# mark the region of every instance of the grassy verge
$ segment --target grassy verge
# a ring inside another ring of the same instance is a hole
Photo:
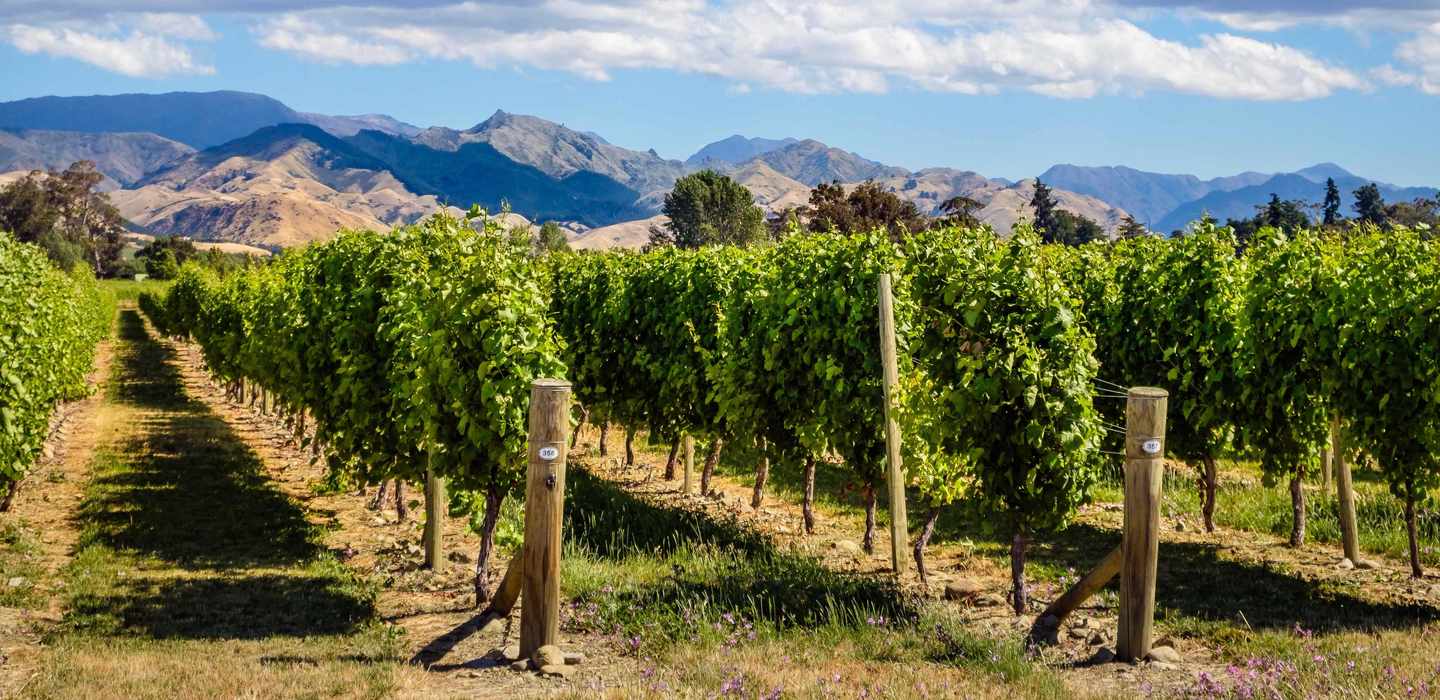
[[[38,587],[44,572],[38,560],[40,549],[34,532],[22,522],[0,522],[0,607],[35,609],[42,605],[44,597]]]
[[[186,397],[169,349],[151,338],[134,310],[122,311],[116,353],[102,411],[114,411],[116,431],[98,448],[79,516],[83,526],[77,553],[63,571],[66,617],[51,638],[42,670],[24,690],[27,697],[382,697],[393,693],[403,654],[389,627],[374,621],[375,586],[355,576],[319,545],[320,535],[299,507],[271,487],[262,474],[260,461],[217,415]]]
[[[564,626],[568,631],[609,636],[617,653],[641,657],[643,687],[658,694],[812,697],[877,695],[883,697],[965,696],[1066,697],[1070,694],[1053,673],[1026,660],[1019,639],[993,638],[971,632],[943,606],[904,594],[887,580],[832,571],[809,555],[781,550],[737,521],[717,521],[699,513],[655,506],[577,468],[573,470],[567,487]]]

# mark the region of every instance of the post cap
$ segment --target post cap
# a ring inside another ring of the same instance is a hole
[[[1157,399],[1168,398],[1168,391],[1164,389],[1153,387],[1131,387],[1128,391],[1129,398],[1148,399]]]

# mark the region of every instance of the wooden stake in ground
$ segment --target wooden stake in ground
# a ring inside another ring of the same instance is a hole
[[[887,451],[887,481],[890,513],[891,557],[892,569],[897,576],[903,575],[908,567],[908,522],[905,499],[905,485],[901,460],[901,437],[895,413],[898,388],[898,375],[891,281],[890,273],[882,273],[879,277],[880,344],[883,367],[884,403]]]
[[[1119,626],[1117,637],[1117,658],[1126,661],[1143,660],[1150,651],[1154,612],[1159,537],[1160,501],[1163,476],[1166,418],[1168,393],[1163,389],[1136,387],[1129,390],[1126,410],[1125,491]]]
[[[425,567],[434,570],[439,568],[443,559],[443,532],[444,516],[447,509],[447,499],[444,482],[433,469],[427,469],[425,483],[425,510],[426,516],[424,533]]]
[[[524,536],[520,657],[529,659],[540,646],[555,644],[558,638],[560,591],[559,569],[562,543],[562,523],[565,481],[568,421],[571,385],[564,380],[543,379],[533,382],[529,418],[529,457]]]
[[[1338,417],[1331,420],[1331,454],[1335,471],[1335,481],[1337,489],[1339,517],[1344,555],[1354,563],[1359,564],[1359,555],[1355,505],[1351,471],[1346,456],[1342,430]]]
[[[684,438],[684,469],[681,493],[687,494],[691,492],[694,468],[694,440],[693,436],[686,434]]]

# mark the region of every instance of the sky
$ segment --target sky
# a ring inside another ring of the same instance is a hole
[[[873,0],[869,2],[814,2],[810,0],[467,0],[0,0],[0,101],[39,96],[226,89],[265,93],[298,110],[334,114],[384,113],[421,126],[471,127],[498,109],[539,116],[600,135],[612,143],[683,159],[705,144],[736,133],[748,136],[814,138],[879,161],[914,169],[943,165],[1011,179],[1035,176],[1052,164],[1117,165],[1211,177],[1245,171],[1280,172],[1330,160],[1360,175],[1402,185],[1440,186],[1440,0]]]

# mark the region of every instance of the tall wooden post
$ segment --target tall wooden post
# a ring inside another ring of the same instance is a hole
[[[1150,652],[1153,624],[1160,524],[1160,502],[1163,473],[1168,392],[1163,389],[1136,387],[1129,389],[1126,416],[1125,483],[1119,621],[1117,639],[1117,657],[1125,661],[1143,660]]]
[[[433,467],[426,470],[425,489],[425,511],[426,515],[424,535],[425,557],[425,567],[433,570],[439,568],[443,560],[443,526],[447,503],[444,481],[437,474]]]
[[[903,575],[908,567],[908,522],[905,499],[905,485],[901,460],[901,436],[895,413],[898,388],[898,377],[896,339],[894,324],[891,278],[890,273],[881,273],[879,277],[879,309],[881,354],[883,367],[884,415],[886,426],[887,460],[887,480],[890,516],[891,552],[892,569],[897,576]]]
[[[691,492],[694,467],[694,439],[692,435],[686,434],[684,438],[684,469],[681,492],[687,494]]]
[[[1356,523],[1356,514],[1351,471],[1346,459],[1344,440],[1338,417],[1331,420],[1331,446],[1330,450],[1336,475],[1335,482],[1337,487],[1339,516],[1344,554],[1352,563],[1359,564],[1358,537]]]
[[[562,543],[562,524],[571,384],[562,380],[542,379],[533,382],[529,418],[529,456],[523,551],[522,609],[520,643],[521,658],[530,658],[539,647],[556,643],[558,636],[560,589],[559,569]]]

